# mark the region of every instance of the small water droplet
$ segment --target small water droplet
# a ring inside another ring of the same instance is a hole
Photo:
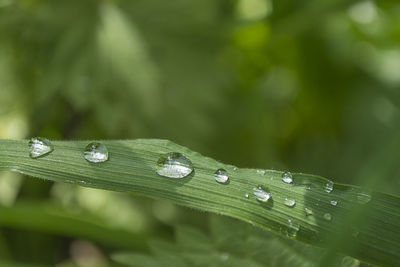
[[[290,219],[288,221],[288,227],[284,233],[287,236],[291,238],[293,238],[297,236],[297,232],[299,231],[300,227],[300,225],[296,222],[295,222]]]
[[[249,198],[249,194],[247,192],[245,195],[246,198]]]
[[[371,199],[372,198],[371,195],[366,192],[359,192],[357,195],[357,202],[361,204],[367,204]]]
[[[306,189],[309,190],[312,188],[310,186],[306,186]]]
[[[214,174],[214,176],[215,180],[219,183],[227,183],[229,179],[227,171],[224,169],[218,169]]]
[[[260,186],[253,188],[253,192],[255,199],[261,202],[266,202],[270,199],[271,195],[270,193],[265,190]]]
[[[235,167],[234,166],[233,171],[236,171],[237,169],[237,167]]]
[[[285,197],[284,204],[289,207],[293,207],[296,203],[294,199],[286,198]]]
[[[102,144],[97,142],[93,142],[89,144],[88,144],[85,149],[84,152],[84,158],[88,161],[93,163],[97,163],[104,162],[108,160],[108,151],[105,145]]]
[[[305,208],[305,210],[306,216],[310,216],[313,215],[313,211],[309,208]]]
[[[175,152],[171,152],[165,154],[160,157],[157,163],[156,168],[156,172],[158,175],[170,178],[183,178],[187,176],[192,173],[194,169],[191,161],[184,155],[180,153]]]
[[[264,170],[257,170],[256,172],[261,175],[265,175],[266,171]]]
[[[331,205],[336,206],[338,203],[339,202],[335,200],[331,200],[330,203]]]
[[[292,175],[290,172],[284,172],[282,175],[282,181],[286,183],[290,183],[289,184],[293,182]]]
[[[330,213],[325,213],[323,217],[324,217],[325,220],[329,221],[333,218],[332,217]]]
[[[32,137],[28,144],[29,152],[29,156],[32,158],[38,158],[42,156],[46,155],[50,153],[54,150],[54,147],[48,139],[39,137],[34,137],[33,139]]]
[[[326,184],[325,185],[325,192],[330,193],[333,191],[333,187],[334,185],[332,181],[328,180]]]

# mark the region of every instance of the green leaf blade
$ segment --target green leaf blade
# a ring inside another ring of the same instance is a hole
[[[291,238],[317,246],[326,246],[326,242],[344,228],[348,230],[347,243],[352,246],[344,246],[338,250],[362,260],[385,265],[398,265],[400,261],[400,198],[380,193],[373,193],[371,201],[365,204],[357,204],[357,197],[361,190],[353,186],[335,184],[332,193],[325,192],[324,187],[327,180],[318,176],[293,173],[294,184],[287,184],[281,181],[282,172],[267,169],[264,175],[253,169],[237,169],[233,166],[224,164],[171,142],[163,140],[137,139],[139,140],[117,140],[97,141],[107,146],[109,153],[109,161],[95,164],[83,159],[83,150],[90,141],[53,141],[55,149],[50,155],[37,159],[31,159],[28,154],[26,140],[0,140],[0,170],[11,170],[35,177],[60,182],[76,183],[88,187],[133,193],[157,199],[164,199],[183,206],[234,217],[265,229],[285,235],[294,229],[299,229]],[[179,152],[184,154],[194,163],[195,172],[182,179],[171,179],[157,175],[155,171],[156,162],[161,155],[168,152]],[[261,203],[254,199],[251,190],[259,185],[266,187],[273,198],[266,203]],[[230,182],[226,185],[219,184],[214,180],[213,173],[221,167],[228,171]],[[293,208],[284,205],[284,197],[294,198],[297,202]],[[305,216],[305,207],[313,209],[313,215]],[[329,213],[333,218],[329,221],[324,219],[324,213]],[[349,217],[355,209],[357,215],[350,221]],[[332,199],[338,201],[338,205],[334,206],[329,203]],[[352,237],[353,227],[359,236]],[[249,198],[244,197],[249,193]]]

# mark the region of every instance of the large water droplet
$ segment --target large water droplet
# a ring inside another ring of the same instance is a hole
[[[339,202],[335,200],[331,200],[330,203],[331,205],[336,206],[338,203]]]
[[[227,171],[224,169],[218,169],[214,174],[214,176],[215,180],[219,183],[227,183],[229,179]]]
[[[357,202],[361,204],[367,204],[371,199],[372,198],[371,195],[366,192],[359,192],[357,195]]]
[[[332,181],[328,180],[326,184],[325,185],[325,192],[330,193],[333,191],[333,187],[334,185]]]
[[[325,213],[323,217],[324,217],[325,220],[329,221],[333,218],[332,217],[330,213]]]
[[[296,203],[294,199],[289,198],[285,198],[284,203],[285,205],[289,207],[293,207]]]
[[[29,152],[29,156],[32,158],[37,158],[46,155],[50,153],[54,150],[54,147],[48,139],[39,137],[34,137],[33,139],[32,137],[28,144]]]
[[[93,142],[89,144],[88,144],[85,149],[84,152],[84,157],[87,161],[91,162],[96,163],[104,162],[108,160],[108,151],[105,145],[102,144],[97,142]]]
[[[255,199],[261,202],[266,202],[270,199],[271,195],[270,192],[267,192],[260,186],[253,188],[253,192]]]
[[[180,153],[175,152],[171,152],[165,154],[160,157],[157,163],[156,168],[156,172],[158,175],[170,178],[183,178],[187,176],[193,172],[194,168],[192,163],[187,157]]]
[[[313,211],[309,208],[305,208],[305,210],[306,216],[310,216],[313,215]]]
[[[292,175],[290,172],[284,172],[282,175],[282,181],[286,183],[291,183],[293,182]]]

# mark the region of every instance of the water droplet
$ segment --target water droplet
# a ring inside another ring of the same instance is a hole
[[[259,186],[254,188],[253,187],[253,192],[255,199],[261,202],[266,202],[270,199],[271,195],[270,193],[265,191],[261,186]]]
[[[324,217],[325,220],[329,221],[333,218],[332,217],[330,213],[325,213],[323,217]]]
[[[261,175],[265,175],[266,171],[264,170],[257,170],[256,172]]]
[[[247,192],[245,195],[246,198],[249,198],[249,194]]]
[[[306,216],[310,216],[313,215],[313,211],[309,208],[305,208],[305,210]]]
[[[335,200],[331,200],[330,203],[331,205],[336,206],[338,203],[339,202]]]
[[[367,204],[371,199],[371,195],[366,192],[359,192],[357,195],[357,202],[361,204]]]
[[[289,237],[292,238],[296,237],[298,232],[300,228],[300,226],[299,224],[295,222],[290,219],[288,221],[288,227],[285,229],[284,234]]]
[[[218,169],[214,174],[214,176],[215,180],[219,183],[227,183],[229,179],[227,171],[224,169]]]
[[[284,204],[289,207],[293,207],[296,203],[294,199],[286,198],[285,197]]]
[[[97,142],[93,142],[89,144],[88,144],[85,149],[84,152],[84,157],[87,161],[91,162],[96,163],[104,162],[108,160],[108,151],[105,145],[102,144]]]
[[[235,167],[234,166],[233,171],[236,171],[237,169],[237,167]]]
[[[282,181],[286,183],[291,183],[293,182],[292,175],[290,172],[284,172],[282,175]]]
[[[187,176],[192,173],[194,169],[191,161],[187,157],[180,153],[174,152],[170,152],[172,153],[167,153],[161,156],[158,161],[156,167],[156,172],[158,175],[170,178],[183,178]]]
[[[326,184],[325,185],[325,192],[330,193],[333,191],[333,187],[334,185],[332,181],[328,180]]]
[[[50,153],[54,150],[54,147],[48,139],[39,137],[34,137],[33,139],[32,137],[28,144],[29,152],[29,156],[32,158],[38,158],[42,156],[46,155]]]

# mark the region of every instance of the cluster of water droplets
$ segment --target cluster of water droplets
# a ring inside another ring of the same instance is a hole
[[[32,158],[38,158],[46,156],[54,151],[54,145],[48,139],[40,137],[33,137],[28,143],[29,156]],[[100,143],[94,142],[87,145],[84,150],[83,156],[87,161],[95,163],[104,162],[108,160],[108,151],[105,145]]]
[[[190,159],[181,153],[175,152],[170,152],[160,156],[156,164],[155,170],[158,175],[170,178],[183,178],[187,177],[194,172],[194,166]],[[108,149],[104,144],[97,142],[91,142],[84,148],[83,155],[84,159],[92,163],[99,163],[107,161],[109,157]],[[54,151],[54,147],[48,139],[39,137],[34,137],[28,142],[29,156],[32,158],[39,158],[48,155]],[[253,188],[253,197],[259,202],[264,203],[269,201],[272,197],[268,189],[260,185]],[[285,235],[291,237],[295,237],[300,228],[299,224],[289,219],[286,226],[282,228]],[[216,182],[225,185],[229,183],[229,176],[227,170],[220,168],[215,171],[213,175]],[[356,196],[357,203],[366,204],[371,200],[371,195],[363,191],[359,191]],[[293,175],[289,172],[284,172],[281,177],[282,182],[288,184],[293,184]],[[283,198],[283,204],[290,208],[294,208],[296,204],[296,200],[290,197]],[[324,191],[329,194],[334,190],[334,183],[328,180],[324,185]],[[305,206],[304,210],[306,218],[313,215],[313,210]],[[327,212],[321,216],[327,221],[332,221],[332,215]],[[266,176],[266,170],[257,170],[257,175]],[[338,206],[338,201],[333,199],[328,202],[333,206]],[[249,193],[245,193],[244,197],[249,200]],[[234,173],[238,169],[233,166]],[[87,183],[84,181],[78,181],[83,184]],[[309,185],[306,189],[310,189]],[[274,178],[271,176],[271,180]]]
[[[333,191],[333,187],[334,185],[332,181],[328,180],[325,185],[325,192],[330,193]]]

